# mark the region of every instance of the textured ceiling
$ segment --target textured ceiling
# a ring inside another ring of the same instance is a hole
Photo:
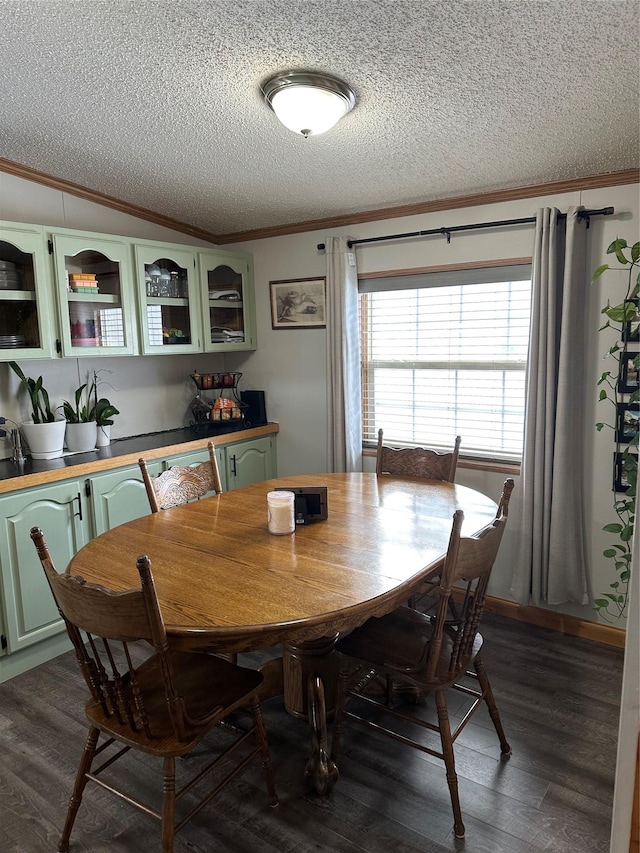
[[[446,0],[308,0],[225,2],[218,0],[0,0],[0,156],[220,235],[456,196],[638,168],[639,3],[601,0]],[[305,140],[282,127],[260,96],[259,83],[276,71],[298,68],[329,72],[348,81],[358,95],[355,109],[328,134]]]

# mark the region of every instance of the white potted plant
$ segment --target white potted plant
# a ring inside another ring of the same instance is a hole
[[[74,402],[64,400],[61,407],[66,421],[66,442],[68,450],[72,452],[83,452],[95,449],[97,438],[97,427],[92,399],[95,383],[90,387],[85,383],[75,391]]]
[[[66,424],[64,419],[57,419],[50,405],[49,395],[43,385],[43,381],[41,376],[36,380],[26,377],[17,363],[12,361],[9,365],[19,378],[29,394],[32,410],[32,419],[21,423],[21,429],[31,455],[33,459],[52,459],[62,456],[63,450]]]
[[[99,382],[98,373],[94,370],[93,379],[93,392],[94,402],[92,413],[97,425],[97,438],[96,447],[102,447],[110,445],[110,428],[113,423],[113,416],[120,414],[119,410],[105,397],[98,397],[98,386]]]
[[[96,401],[94,408],[94,413],[97,426],[97,436],[96,447],[103,447],[109,445],[110,441],[110,427],[113,423],[112,416],[120,413],[106,398],[101,398]]]

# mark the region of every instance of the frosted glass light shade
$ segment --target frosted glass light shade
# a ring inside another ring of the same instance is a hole
[[[283,125],[294,132],[306,136],[322,134],[331,128],[352,109],[355,103],[355,94],[347,84],[337,78],[311,72],[285,72],[269,79],[262,87],[267,102]]]

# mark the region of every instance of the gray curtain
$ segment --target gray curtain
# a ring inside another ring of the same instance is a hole
[[[583,403],[588,390],[584,386],[587,307],[586,246],[585,223],[578,218],[579,208],[570,208],[566,220],[559,220],[556,208],[538,210],[532,266],[532,309],[526,395],[526,420],[521,482],[522,498],[518,545],[511,594],[520,604],[562,604],[566,602],[589,604],[587,556],[583,510]]]
[[[358,308],[357,272],[355,252],[347,247],[347,237],[328,237],[325,241],[326,260],[327,358],[327,472],[349,472],[362,470],[361,383]]]

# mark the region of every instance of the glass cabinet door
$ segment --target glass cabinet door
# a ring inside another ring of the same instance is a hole
[[[105,240],[94,234],[84,234],[80,236],[55,233],[53,237],[54,264],[61,319],[62,352],[64,356],[109,356],[133,354],[137,351],[135,336],[133,284],[130,256],[130,247],[127,243]]]
[[[20,360],[30,358],[50,358],[56,356],[55,345],[57,333],[52,301],[51,281],[44,233],[41,227],[16,223],[0,222],[0,360]]]
[[[256,349],[255,311],[252,257],[246,254],[223,252],[201,252],[199,258],[202,304],[204,324],[205,351],[243,351]]]
[[[137,284],[140,308],[140,316],[143,352],[147,354],[175,354],[202,351],[200,328],[200,313],[198,295],[198,285],[195,272],[195,255],[186,249],[159,245],[135,245]]]

